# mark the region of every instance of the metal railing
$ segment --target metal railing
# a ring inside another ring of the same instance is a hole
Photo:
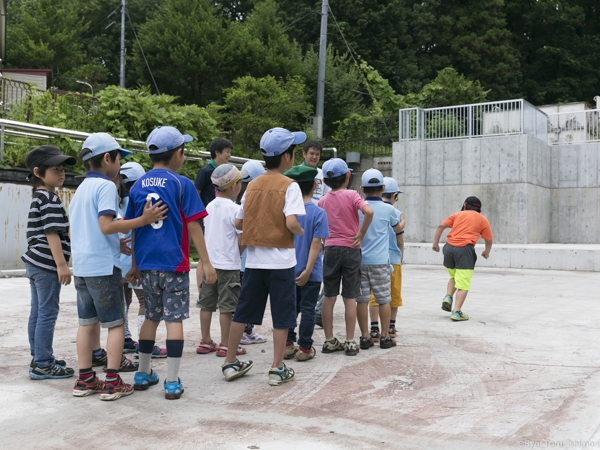
[[[11,136],[30,139],[38,141],[46,141],[56,137],[66,137],[78,142],[83,142],[91,133],[45,126],[15,121],[4,119],[0,119],[0,161],[4,158],[5,136]],[[114,138],[119,142],[127,149],[136,152],[147,153],[145,142],[120,138]],[[186,153],[186,159],[192,161],[207,160],[211,158],[210,152],[203,151],[199,151],[192,154]],[[237,165],[243,164],[250,159],[236,156],[231,156],[230,163]]]
[[[568,112],[549,113],[547,122],[548,130],[548,144],[553,145],[583,143],[600,141],[600,110],[587,110]]]
[[[523,99],[435,108],[411,108],[399,110],[399,140],[429,140],[469,138],[500,135],[521,134],[529,134],[541,140],[547,141],[547,115]]]
[[[19,105],[25,101],[31,89],[31,85],[29,83],[5,78],[0,75],[0,96],[1,108],[5,111],[10,109],[12,105]]]

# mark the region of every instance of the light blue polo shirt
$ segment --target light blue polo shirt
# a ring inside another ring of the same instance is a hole
[[[116,185],[103,174],[99,172],[88,171],[85,179],[77,189],[69,205],[69,214],[71,225],[71,247],[73,266],[73,275],[80,277],[88,277],[113,275],[113,267],[121,268],[119,238],[118,233],[105,235],[100,231],[99,217],[105,215],[111,215],[116,219],[118,208],[118,194]]]
[[[395,227],[399,222],[397,211],[392,205],[385,202],[379,197],[374,196],[364,198],[374,211],[373,219],[364,237],[362,244],[362,265],[390,264],[389,243],[389,231],[390,227]],[[361,226],[365,216],[359,210],[359,218]]]
[[[397,243],[396,234],[391,225],[389,228],[389,250],[390,260],[391,264],[400,265],[402,260],[402,255]],[[397,223],[401,222],[401,212],[394,208],[397,218]]]

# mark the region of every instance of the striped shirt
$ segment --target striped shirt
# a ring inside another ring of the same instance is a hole
[[[68,263],[70,257],[69,222],[63,205],[59,197],[55,193],[40,189],[35,191],[30,207],[29,211],[27,227],[27,236],[28,250],[22,257],[23,261],[47,270],[56,271],[56,265],[50,249],[46,235],[52,232],[57,232],[62,245],[62,250],[66,260]]]

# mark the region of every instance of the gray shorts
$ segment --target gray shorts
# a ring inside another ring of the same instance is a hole
[[[215,269],[217,274],[217,282],[213,284],[207,284],[204,275],[202,277],[202,285],[200,295],[199,303],[201,310],[215,312],[218,306],[220,313],[234,313],[235,311],[241,288],[240,281],[240,270],[227,270]]]
[[[373,293],[375,302],[379,305],[384,305],[391,302],[391,291],[390,264],[379,264],[377,265],[361,265],[361,295],[357,299],[357,303],[368,303],[370,300],[370,294]]]
[[[345,298],[357,298],[360,294],[360,275],[362,254],[360,249],[340,246],[326,246],[324,251],[323,268],[323,274],[324,294],[328,297],[334,297],[339,294],[340,280],[342,284],[342,290],[341,295]]]
[[[468,245],[461,247],[456,247],[446,243],[443,248],[444,262],[444,266],[449,269],[453,269],[474,270],[477,259],[477,255],[473,245]]]
[[[165,320],[165,322],[180,322],[189,317],[189,272],[146,271],[142,271],[142,284],[144,291],[144,297],[146,309],[145,313],[145,317],[150,320],[155,321]]]

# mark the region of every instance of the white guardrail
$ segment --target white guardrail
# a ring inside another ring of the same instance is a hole
[[[4,146],[9,143],[5,141],[5,136],[11,136],[30,139],[38,141],[50,140],[53,137],[66,136],[75,141],[83,142],[91,133],[77,131],[32,124],[4,119],[0,119],[0,162],[4,155]],[[116,137],[116,140],[129,150],[136,152],[147,153],[145,142],[120,138]],[[207,160],[211,157],[209,152],[203,151],[197,151],[194,155],[186,154],[186,160]],[[230,163],[237,165],[241,165],[250,159],[236,156],[230,157]]]

